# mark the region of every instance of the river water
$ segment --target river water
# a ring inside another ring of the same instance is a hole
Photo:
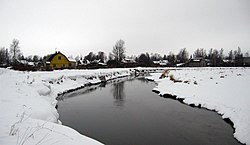
[[[152,90],[156,83],[147,81],[143,78],[132,79],[127,78],[120,80],[114,81],[105,85],[95,86],[87,87],[71,93],[66,94],[64,100],[58,102],[58,109],[62,123],[73,128],[82,134],[95,139],[107,145],[192,145],[234,145],[239,144],[233,137],[233,128],[223,120],[219,115],[214,112],[203,109],[193,108],[187,105],[182,104],[175,100],[163,98],[152,92]]]

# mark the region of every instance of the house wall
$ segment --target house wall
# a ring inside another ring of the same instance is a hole
[[[55,56],[54,57],[51,61],[50,64],[50,68],[53,69],[60,68],[58,69],[63,68],[68,68],[70,66],[70,62],[68,60],[63,54],[59,53]]]
[[[76,62],[72,62],[70,61],[69,67],[74,68],[76,67]]]

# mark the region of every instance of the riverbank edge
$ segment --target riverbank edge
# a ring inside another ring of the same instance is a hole
[[[145,69],[142,68],[138,69],[129,69],[130,73],[126,74],[127,75],[117,76],[113,78],[109,78],[104,80],[102,80],[95,82],[89,82],[81,85],[81,86],[70,89],[67,89],[62,92],[57,93],[57,95],[56,99],[60,99],[59,98],[64,96],[65,94],[76,91],[80,89],[84,89],[83,88],[95,85],[98,85],[102,83],[106,83],[110,81],[115,80],[122,78],[129,77],[133,77],[135,78],[139,76],[151,73],[160,73],[158,72],[163,73],[161,72],[165,70],[163,67],[162,69],[156,68],[147,68]],[[102,77],[101,75],[100,77]]]
[[[174,95],[167,93],[161,94],[161,92],[155,88],[153,88],[152,91],[153,92],[160,96],[160,97],[167,98],[174,100],[176,100],[182,104],[184,104],[191,107],[200,109],[204,109],[210,111],[212,111],[216,113],[221,116],[222,120],[223,120],[233,128],[233,133],[235,133],[235,129],[233,121],[230,120],[230,118],[222,118],[222,115],[224,115],[218,112],[218,111],[214,109],[210,109],[205,107],[202,107],[201,104],[196,105],[193,103],[189,104],[184,102],[185,98],[179,98],[175,95]],[[233,138],[239,143],[243,145],[247,145],[246,144],[241,142],[233,135]],[[157,85],[158,85],[157,82],[153,81],[155,80],[144,78],[147,79],[149,81],[153,82]]]

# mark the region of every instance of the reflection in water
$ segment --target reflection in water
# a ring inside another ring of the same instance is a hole
[[[106,86],[106,82],[103,82],[98,86],[101,87],[105,88]]]
[[[64,94],[59,95],[56,99],[59,101],[61,100],[62,101],[65,99],[73,97],[76,97],[80,95],[90,93],[96,90],[97,89],[103,87],[101,86],[99,87],[95,85],[93,86],[86,87],[75,91],[74,91]]]
[[[112,92],[114,100],[114,105],[121,107],[123,106],[125,101],[125,96],[126,98],[124,91],[124,81],[119,83],[113,84],[113,86],[111,92]]]
[[[148,80],[143,77],[138,78],[136,79],[142,82],[147,84],[148,82]]]
[[[69,98],[76,97],[85,94],[90,93],[98,89],[102,90],[102,88],[105,88],[107,84],[112,84],[113,87],[114,85],[114,91],[113,95],[115,100],[119,100],[122,101],[125,95],[124,94],[124,82],[127,81],[132,81],[133,79],[133,77],[129,77],[131,76],[123,78],[107,81],[109,82],[103,82],[97,85],[93,85],[84,87],[80,89],[77,89],[74,91],[63,94],[60,94],[57,98],[58,101],[63,100]],[[121,87],[123,88],[118,88]],[[122,86],[119,86],[120,85]],[[116,90],[118,91],[115,91]],[[121,95],[118,95],[119,94]]]

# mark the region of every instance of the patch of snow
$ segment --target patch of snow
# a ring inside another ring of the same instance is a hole
[[[192,59],[192,61],[196,62],[200,62],[202,60],[198,59]]]
[[[184,66],[186,64],[184,63],[179,63],[175,65],[178,67],[179,66]]]

